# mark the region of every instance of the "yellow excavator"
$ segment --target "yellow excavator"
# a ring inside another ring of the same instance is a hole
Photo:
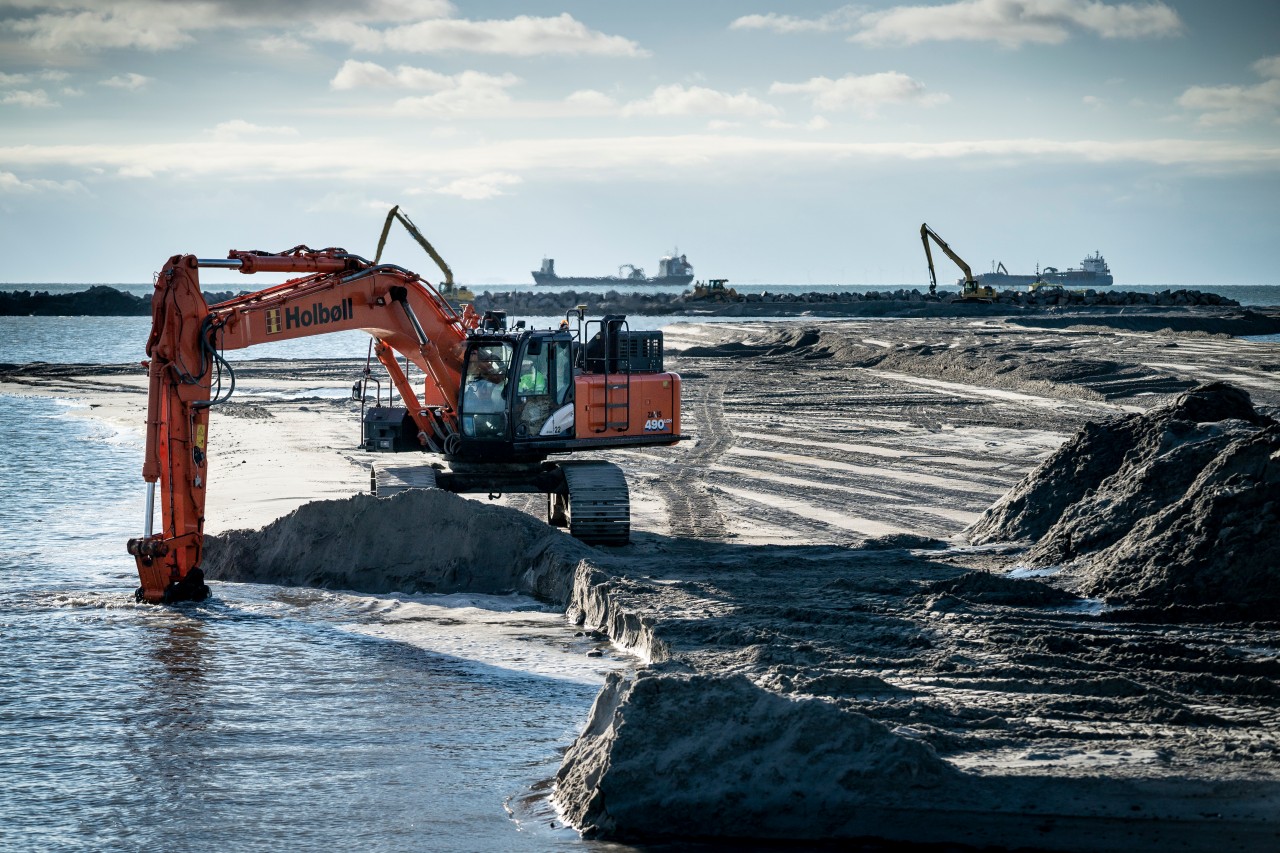
[[[969,265],[952,250],[944,240],[925,223],[921,224],[920,233],[928,263],[930,282],[929,295],[936,295],[936,275],[929,243],[930,237],[946,255],[962,270],[964,277],[961,283],[960,301],[968,301],[990,303],[996,299],[996,291],[992,288],[981,284],[974,278]]]
[[[374,261],[375,266],[380,262],[393,222],[398,220],[413,238],[426,252],[437,265],[445,277],[437,288],[438,292],[453,304],[475,301],[475,294],[468,289],[455,285],[451,269],[407,215],[396,205],[391,208],[386,217],[378,243]]]

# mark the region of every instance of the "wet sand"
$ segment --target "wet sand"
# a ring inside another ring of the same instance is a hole
[[[1173,332],[1180,315],[1152,330],[1101,314],[1058,329],[1021,325],[998,318],[815,321],[671,326],[666,331],[668,366],[684,376],[684,431],[694,438],[676,447],[605,453],[628,472],[633,508],[633,544],[594,550],[520,520],[491,521],[524,529],[523,552],[501,556],[513,569],[463,576],[425,567],[419,580],[434,590],[475,583],[539,594],[563,602],[572,622],[601,631],[648,662],[632,681],[611,680],[561,772],[555,801],[567,819],[589,833],[625,838],[662,836],[851,837],[1055,849],[1273,849],[1280,841],[1280,723],[1275,683],[1280,671],[1280,625],[1264,621],[1152,621],[1022,572],[1038,584],[1009,587],[1028,543],[967,544],[962,531],[1085,424],[1151,410],[1204,381],[1225,380],[1249,392],[1260,411],[1274,415],[1280,402],[1280,348],[1201,331]],[[239,416],[214,411],[209,530],[266,524],[315,498],[347,496],[366,488],[368,455],[352,450],[358,427],[347,401],[246,396]],[[142,425],[142,377],[107,368],[34,367],[0,372],[0,390],[75,396],[100,405],[87,413]],[[356,362],[256,362],[241,375],[264,388],[349,386]],[[399,503],[444,518],[467,510],[460,498],[440,493]],[[541,518],[542,497],[516,495],[500,503]],[[368,571],[320,581],[360,590]],[[308,583],[267,565],[256,579]],[[422,551],[417,529],[406,547]]]

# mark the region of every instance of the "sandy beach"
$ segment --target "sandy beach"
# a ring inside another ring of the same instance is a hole
[[[262,533],[230,533],[210,541],[209,577],[360,590],[526,592],[564,605],[568,630],[597,630],[644,662],[632,677],[611,676],[561,769],[553,799],[564,820],[589,835],[626,839],[673,837],[857,838],[1065,850],[1273,849],[1280,840],[1280,730],[1275,694],[1280,630],[1274,620],[1156,607],[1132,597],[1088,593],[1090,558],[1069,553],[1046,565],[1047,540],[988,538],[979,545],[964,531],[1085,427],[1158,411],[1205,383],[1225,382],[1249,394],[1260,425],[1280,407],[1280,347],[1214,333],[1176,313],[1164,319],[1087,316],[1040,324],[998,318],[798,319],[787,323],[679,324],[666,328],[667,366],[683,376],[685,443],[601,454],[625,468],[631,490],[633,542],[621,548],[590,548],[543,524],[542,495],[466,499],[434,490],[379,500],[367,495],[369,466],[385,458],[357,450],[359,404],[340,398],[360,369],[355,361],[253,361],[237,368],[244,392],[212,415],[208,533],[274,526]],[[0,370],[0,392],[75,398],[83,415],[142,431],[146,375],[134,367],[27,365]],[[1225,441],[1255,437],[1248,424],[1221,428]],[[288,540],[277,555],[265,544]]]

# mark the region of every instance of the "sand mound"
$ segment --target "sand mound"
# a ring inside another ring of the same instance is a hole
[[[1184,496],[1161,512],[1139,521],[1127,535],[1097,555],[1084,574],[1084,592],[1127,605],[1200,609],[1215,614],[1274,620],[1280,606],[1280,426],[1272,426],[1247,438],[1233,441],[1201,471]]]
[[[312,502],[258,531],[240,530],[206,538],[204,569],[209,579],[346,589],[372,593],[471,591],[489,593],[525,592],[560,601],[567,600],[576,565],[590,549],[565,534],[517,510],[468,500],[441,490],[408,490],[388,499],[359,494],[349,499]]]
[[[932,583],[926,589],[931,609],[944,609],[943,605],[956,600],[964,603],[1004,606],[1028,606],[1032,607],[1064,605],[1078,601],[1076,596],[1035,580],[1010,578],[981,571],[972,571],[953,579]]]
[[[808,838],[847,835],[856,821],[861,827],[885,796],[895,801],[912,789],[934,788],[958,777],[924,742],[894,735],[881,723],[817,699],[790,700],[757,687],[743,676],[653,675],[628,682],[613,674],[597,699],[585,731],[569,751],[557,777],[556,801],[573,823],[591,834],[616,837],[665,835]]]
[[[922,549],[935,550],[946,548],[947,542],[931,537],[908,533],[894,533],[884,535],[866,540],[861,546],[863,550],[893,550],[900,549],[909,550],[914,549],[918,550]]]
[[[1280,427],[1254,409],[1247,393],[1222,382],[1187,391],[1169,406],[1102,424],[1090,423],[989,510],[967,533],[974,544],[1023,539],[1036,540],[1024,560],[1031,566],[1049,566],[1075,561],[1083,567],[1081,591],[1117,603],[1146,607],[1209,607],[1252,612],[1280,601],[1280,530],[1274,522],[1280,510],[1280,462],[1270,456],[1280,450]]]

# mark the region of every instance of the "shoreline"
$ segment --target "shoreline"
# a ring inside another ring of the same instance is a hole
[[[463,546],[408,579],[383,576],[380,582],[510,586],[562,603],[570,617],[648,662],[631,680],[610,679],[560,773],[555,804],[588,835],[625,838],[707,836],[797,838],[876,836],[893,840],[1075,849],[1083,836],[1097,849],[1168,850],[1235,841],[1238,849],[1263,849],[1279,832],[1280,749],[1266,693],[1195,689],[1195,669],[1170,646],[1181,644],[1210,656],[1280,643],[1275,626],[1162,624],[1111,619],[1106,626],[1084,613],[966,593],[956,585],[976,572],[1002,571],[1022,553],[1015,545],[968,547],[960,531],[1085,423],[1150,409],[1214,377],[1237,383],[1272,412],[1280,404],[1279,347],[1196,333],[1131,330],[1096,316],[1081,326],[1046,329],[993,320],[906,320],[889,330],[869,323],[684,325],[665,329],[671,365],[684,376],[688,430],[697,437],[673,449],[608,453],[628,471],[637,531],[632,546],[594,550],[542,525],[528,496],[510,496],[497,506],[436,492],[406,493],[390,500],[407,513],[520,533],[493,571],[477,582],[477,555]],[[210,438],[245,461],[211,477],[210,530],[219,487],[239,492],[256,510],[220,505],[256,525],[337,488],[304,464],[294,494],[267,496],[243,470],[277,455],[269,439],[284,423],[299,423],[280,446],[303,447],[324,421],[343,422],[345,401],[251,401],[275,417],[224,416]],[[91,386],[96,417],[130,418],[145,405],[139,381],[80,368],[94,386],[57,369],[0,374],[0,387],[67,397]],[[372,576],[320,577],[334,566],[287,569],[265,562],[252,570],[264,582],[370,583]],[[345,421],[314,449],[336,477],[358,470]],[[339,497],[341,512],[314,505],[320,529],[375,499],[349,497],[363,485],[357,477]],[[267,363],[254,368],[281,377],[309,371],[306,363]],[[275,529],[301,536],[300,512]],[[330,363],[313,363],[322,374],[348,375]],[[752,779],[744,801],[733,774]],[[1080,644],[1046,647],[1046,636]]]

